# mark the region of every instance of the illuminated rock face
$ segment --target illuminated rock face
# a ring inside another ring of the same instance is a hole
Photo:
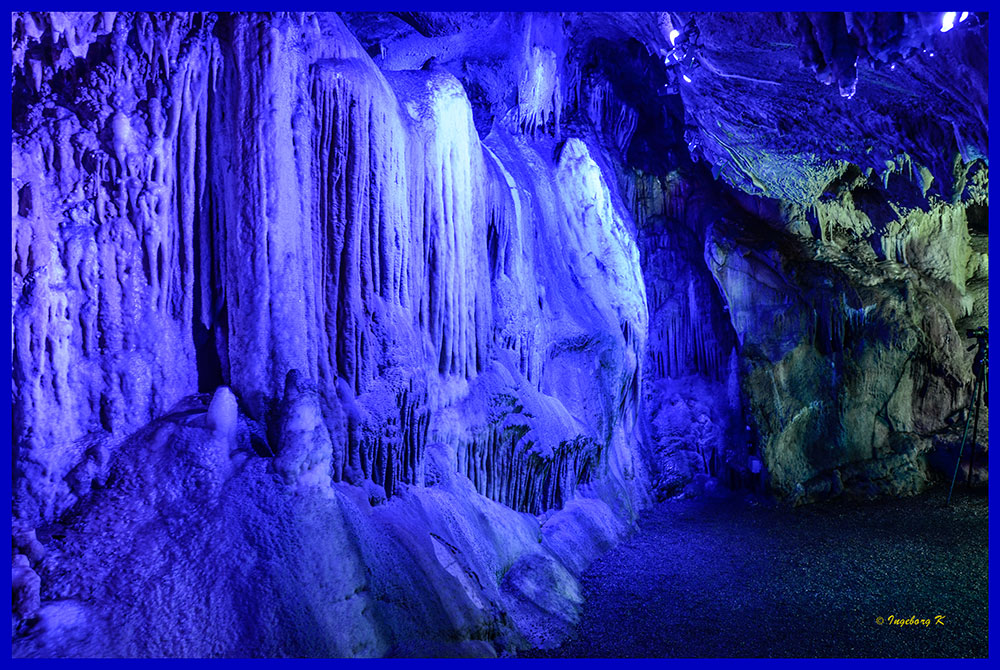
[[[21,646],[23,653],[380,655],[390,653],[496,653],[487,640],[508,637],[499,647],[553,642],[575,621],[581,569],[625,530],[644,501],[644,470],[633,436],[647,315],[638,249],[612,178],[592,157],[593,137],[564,143],[529,144],[519,135],[551,120],[551,113],[523,111],[525,119],[481,142],[465,90],[447,70],[381,72],[336,15],[281,19],[187,16],[157,18],[79,16],[60,34],[61,17],[19,17],[23,38],[55,59],[63,40],[92,40],[95,54],[119,54],[100,67],[70,60],[64,69],[86,75],[73,87],[48,70],[39,90],[22,92],[41,125],[24,124],[15,140],[15,252],[14,379],[17,395],[15,512],[21,527],[43,526],[68,511],[84,511],[65,542],[84,553],[41,563],[41,605],[26,576],[22,609],[40,617]],[[123,559],[135,546],[128,588],[90,563],[96,547]],[[154,519],[163,513],[192,531],[188,540]],[[204,592],[223,596],[200,616],[191,610]],[[545,86],[552,53],[542,56],[532,86]],[[69,616],[50,602],[71,599],[87,614]],[[256,617],[285,623],[257,631]],[[189,574],[181,586],[161,571]],[[218,622],[217,633],[203,634],[208,619]],[[109,522],[116,540],[98,539]]]
[[[973,388],[963,329],[987,323],[985,82],[985,30],[978,15],[945,34],[929,19],[834,15],[751,18],[771,42],[754,42],[726,16],[659,14],[152,15],[127,13],[13,14],[12,297],[14,635],[16,655],[493,655],[529,645],[555,645],[572,629],[580,604],[579,574],[626,531],[651,498],[749,488],[792,501],[915,491],[927,482],[934,454],[949,443]],[[852,54],[909,68],[898,80],[849,63]],[[906,102],[940,85],[933,114]],[[940,60],[909,53],[924,40]]]

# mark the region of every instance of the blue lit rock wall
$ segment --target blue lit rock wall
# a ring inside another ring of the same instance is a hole
[[[16,516],[36,520],[54,517],[90,486],[72,473],[84,461],[105,463],[102,446],[87,447],[86,435],[124,435],[162,413],[185,394],[197,389],[196,353],[193,338],[197,212],[206,179],[204,145],[204,119],[211,50],[190,18],[173,17],[169,35],[154,34],[148,18],[140,14],[134,27],[124,15],[102,14],[84,19],[66,15],[13,17],[21,38],[14,54],[19,70],[13,104],[21,123],[14,130],[12,153],[12,354]],[[190,30],[197,36],[182,49],[179,38]]]
[[[13,148],[14,227],[15,544],[19,545],[17,621],[25,622],[18,655],[281,655],[490,654],[514,645],[554,643],[570,629],[580,600],[577,577],[588,562],[625,531],[645,498],[644,467],[632,437],[648,322],[636,241],[614,184],[592,155],[591,139],[524,139],[552,120],[546,54],[529,49],[537,110],[526,99],[515,118],[481,142],[464,88],[443,68],[382,73],[336,15],[293,17],[91,14],[15,16],[20,117]]]
[[[728,310],[728,305],[703,257],[705,225],[721,212],[710,203],[713,194],[676,171],[663,177],[645,174],[632,174],[629,183],[639,228],[651,323],[644,377],[645,442],[658,466],[652,480],[655,493],[661,497],[701,491],[709,478],[737,489],[753,485],[753,472],[749,472],[751,444],[746,433],[740,387],[738,344]]]

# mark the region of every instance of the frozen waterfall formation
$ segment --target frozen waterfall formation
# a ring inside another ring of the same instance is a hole
[[[578,618],[581,571],[627,531],[651,499],[748,488],[794,504],[831,496],[867,497],[917,491],[953,453],[973,385],[963,329],[987,324],[986,15],[972,14],[942,33],[940,15],[812,14],[769,15],[428,13],[231,14],[12,13],[13,81],[12,207],[13,639],[15,656],[265,656],[496,655],[560,642]]]

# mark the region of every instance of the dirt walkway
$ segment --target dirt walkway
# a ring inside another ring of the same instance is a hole
[[[586,602],[576,637],[555,650],[535,650],[522,656],[543,657],[981,657],[987,656],[987,498],[961,490],[950,509],[944,506],[946,491],[935,490],[913,498],[868,504],[815,505],[793,510],[770,509],[741,502],[667,502],[656,505],[642,517],[639,531],[596,562],[584,577]],[[892,621],[913,619],[930,622],[895,625]]]

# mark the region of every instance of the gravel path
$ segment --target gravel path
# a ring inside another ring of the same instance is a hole
[[[937,489],[913,498],[865,504],[814,505],[793,510],[768,508],[743,502],[695,501],[667,502],[656,505],[640,519],[639,531],[595,562],[583,578],[586,601],[576,636],[555,650],[533,650],[521,656],[540,657],[985,657],[987,653],[987,529],[988,511],[986,494],[959,490],[950,509],[944,506],[946,490]],[[892,625],[889,619],[930,619],[930,625]]]

